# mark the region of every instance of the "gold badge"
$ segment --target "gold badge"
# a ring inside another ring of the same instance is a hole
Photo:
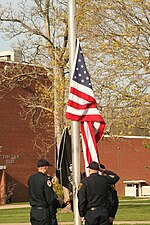
[[[52,184],[50,180],[47,180],[47,184],[50,188],[52,185]]]

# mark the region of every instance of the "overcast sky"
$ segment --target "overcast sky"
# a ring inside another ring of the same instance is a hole
[[[11,42],[9,41],[5,41],[1,38],[2,36],[1,32],[0,35],[0,51],[5,51],[13,49],[10,47],[10,45],[12,41]]]
[[[9,41],[4,40],[2,37],[3,37],[3,33],[0,32],[0,51],[3,51],[12,50],[11,44],[15,42],[15,39],[13,39]],[[0,0],[0,11],[1,9],[1,8],[7,4],[8,2],[12,4],[13,5],[17,5],[19,1],[22,1],[20,0]]]
[[[10,44],[13,42],[11,41],[6,41],[2,38],[3,34],[3,33],[0,32],[0,51],[11,50],[12,48],[11,49]],[[3,7],[4,4],[5,6],[6,0],[0,0],[0,10],[1,12],[1,8]]]

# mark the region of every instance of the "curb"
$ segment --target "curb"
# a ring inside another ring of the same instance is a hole
[[[127,225],[141,224],[141,225],[144,224],[150,224],[150,221],[116,221],[115,220],[114,225],[129,224]],[[29,223],[0,223],[0,225],[32,225]],[[58,225],[72,225],[75,223],[71,222],[58,222]]]

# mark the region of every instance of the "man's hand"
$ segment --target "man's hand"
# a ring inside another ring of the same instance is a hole
[[[111,217],[109,217],[109,222],[112,223],[113,222],[115,218]]]
[[[83,216],[81,219],[82,225],[86,224],[85,223],[85,218]]]
[[[70,200],[69,199],[65,201],[65,204],[68,205],[70,204]]]
[[[56,184],[57,180],[57,178],[58,177],[54,176],[51,181],[53,183],[51,184]]]

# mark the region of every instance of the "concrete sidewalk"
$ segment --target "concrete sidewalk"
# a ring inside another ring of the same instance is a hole
[[[31,206],[28,204],[7,204],[5,205],[0,205],[0,209],[7,209],[20,208],[27,208]]]
[[[141,224],[139,225],[146,224],[150,224],[150,221],[116,221],[115,220],[114,225],[129,224],[127,225]],[[12,224],[8,223],[0,223],[0,225],[32,225],[29,223],[10,223]],[[59,222],[58,225],[72,225],[75,223],[71,222]]]

